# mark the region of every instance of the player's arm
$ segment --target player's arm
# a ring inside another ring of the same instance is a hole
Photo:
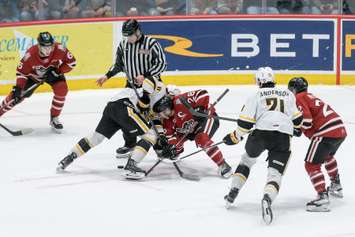
[[[298,110],[296,102],[296,98],[292,95],[291,94],[290,101],[290,112],[292,116],[291,118],[293,123],[294,128],[294,132],[293,135],[298,137],[302,135],[302,133],[301,129],[303,120],[303,116],[302,112]]]
[[[64,55],[62,59],[62,63],[59,65],[58,69],[58,73],[62,74],[70,72],[76,65],[76,60],[72,53],[66,48],[60,49],[64,46],[59,45],[58,47],[59,49],[64,51]]]
[[[154,76],[158,76],[163,72],[166,70],[167,66],[166,61],[166,57],[162,48],[160,44],[154,39],[153,41],[152,39],[152,44],[150,48],[152,55],[152,66],[147,73],[146,71],[143,76],[146,77]]]
[[[303,115],[303,119],[301,127],[302,130],[307,130],[312,128],[313,124],[313,117],[310,111],[310,109],[308,105],[307,101],[306,101],[301,98],[302,99],[297,99],[297,105],[300,110],[301,110]]]
[[[141,112],[148,112],[150,108],[150,94],[151,94],[155,91],[156,85],[156,83],[154,79],[150,77],[148,78],[144,78],[142,85],[143,93],[143,94],[138,100],[138,108],[139,108]]]
[[[112,77],[118,73],[124,71],[123,52],[123,48],[122,46],[123,42],[121,42],[118,47],[117,50],[116,55],[116,59],[114,64],[105,75],[107,78],[108,79]]]

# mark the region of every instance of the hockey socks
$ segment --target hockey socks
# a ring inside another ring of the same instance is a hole
[[[326,191],[325,183],[325,179],[323,174],[321,170],[321,164],[314,164],[307,162],[305,164],[305,168],[310,178],[314,188],[318,194]]]

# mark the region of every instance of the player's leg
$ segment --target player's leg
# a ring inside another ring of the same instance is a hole
[[[61,79],[63,80],[59,80],[49,83],[48,83],[52,88],[54,95],[52,101],[50,112],[50,125],[55,132],[60,133],[61,133],[63,129],[63,125],[62,124],[59,120],[59,115],[60,115],[65,103],[66,96],[68,92],[68,87],[66,82],[65,79]]]
[[[273,217],[271,206],[273,202],[276,198],[279,192],[281,185],[282,177],[285,172],[291,154],[290,147],[290,135],[282,133],[275,131],[264,131],[266,134],[264,142],[268,151],[268,171],[266,183],[264,188],[263,197],[261,203],[263,220],[268,224],[272,223]]]
[[[131,179],[140,179],[145,177],[145,171],[137,166],[146,155],[151,147],[156,143],[157,135],[155,132],[143,117],[130,107],[127,107],[126,111],[127,117],[125,118],[125,122],[122,126],[123,131],[131,134],[136,136],[140,136],[141,138],[137,143],[132,152],[124,168],[125,172],[124,174],[126,178]]]
[[[121,147],[116,150],[116,158],[120,159],[123,158],[128,158],[131,152],[135,146],[137,142],[137,137],[135,136],[133,136],[129,133],[123,132],[124,146]]]
[[[203,148],[205,148],[213,145],[214,143],[212,139],[211,139],[219,127],[219,121],[213,118],[209,118],[199,122],[197,129],[203,132],[199,132],[195,137],[195,141],[197,146]],[[226,162],[221,151],[220,150],[218,146],[217,146],[210,148],[205,151],[206,153],[210,158],[218,167],[218,173],[221,177],[225,178],[229,178],[232,174],[232,169],[230,165]]]
[[[312,184],[314,188],[317,193],[317,198],[311,201],[306,204],[306,210],[313,212],[319,212],[330,211],[329,206],[329,197],[326,188],[325,180],[324,175],[321,169],[321,165],[324,163],[325,159],[330,153],[330,148],[326,142],[324,142],[324,137],[316,137],[311,139],[311,143],[308,149],[305,160],[305,168],[310,178]]]
[[[328,187],[328,191],[330,195],[335,196],[333,197],[343,198],[343,189],[340,181],[340,177],[338,168],[337,161],[334,156],[340,146],[345,139],[346,138],[327,138],[327,142],[332,149],[328,157],[326,158],[325,163],[325,169],[326,169],[331,182],[330,186]]]
[[[91,135],[83,138],[79,140],[79,142],[75,144],[67,156],[60,161],[57,168],[58,172],[62,171],[68,167],[75,159],[85,154],[92,148],[96,146],[102,142],[105,138],[110,139],[121,127],[116,121],[112,119],[112,115],[116,116],[118,111],[120,111],[119,107],[117,110],[114,108],[115,104],[109,102],[104,110],[103,115],[96,128],[94,133]]]
[[[265,146],[263,141],[262,134],[260,130],[255,130],[248,136],[245,148],[246,152],[242,155],[241,160],[238,165],[232,177],[231,188],[229,193],[224,197],[226,201],[226,207],[229,208],[234,201],[237,196],[239,192],[246,182],[250,173],[251,168],[256,162],[256,158],[265,150]]]

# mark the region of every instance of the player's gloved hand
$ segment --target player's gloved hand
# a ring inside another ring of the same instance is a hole
[[[177,151],[176,146],[172,144],[167,144],[167,145],[163,147],[162,154],[162,158],[171,159],[169,160],[174,160],[176,159],[178,154]]]
[[[159,136],[157,140],[157,144],[162,147],[166,146],[167,144],[168,146],[168,140],[166,136],[162,134],[160,135]]]
[[[22,91],[21,87],[17,86],[13,86],[12,91],[12,97],[14,101],[15,105],[16,104],[21,101],[21,95]]]
[[[223,138],[223,142],[227,145],[233,145],[237,144],[243,139],[242,136],[239,140],[237,136],[236,131],[233,132],[227,135]]]
[[[303,134],[302,133],[301,129],[298,128],[294,128],[293,132],[293,136],[299,137]]]
[[[48,83],[49,83],[60,80],[64,79],[64,75],[59,72],[58,73],[58,68],[56,68],[52,66],[50,66],[47,70],[45,74],[43,76],[44,81]]]
[[[161,134],[158,138],[156,143],[153,147],[153,148],[156,152],[158,155],[158,157],[161,157],[162,151],[164,147],[164,146],[168,145],[168,140],[165,135]]]

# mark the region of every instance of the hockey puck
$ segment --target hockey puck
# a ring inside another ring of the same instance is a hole
[[[117,169],[123,169],[125,167],[123,165],[119,165],[118,164]]]

